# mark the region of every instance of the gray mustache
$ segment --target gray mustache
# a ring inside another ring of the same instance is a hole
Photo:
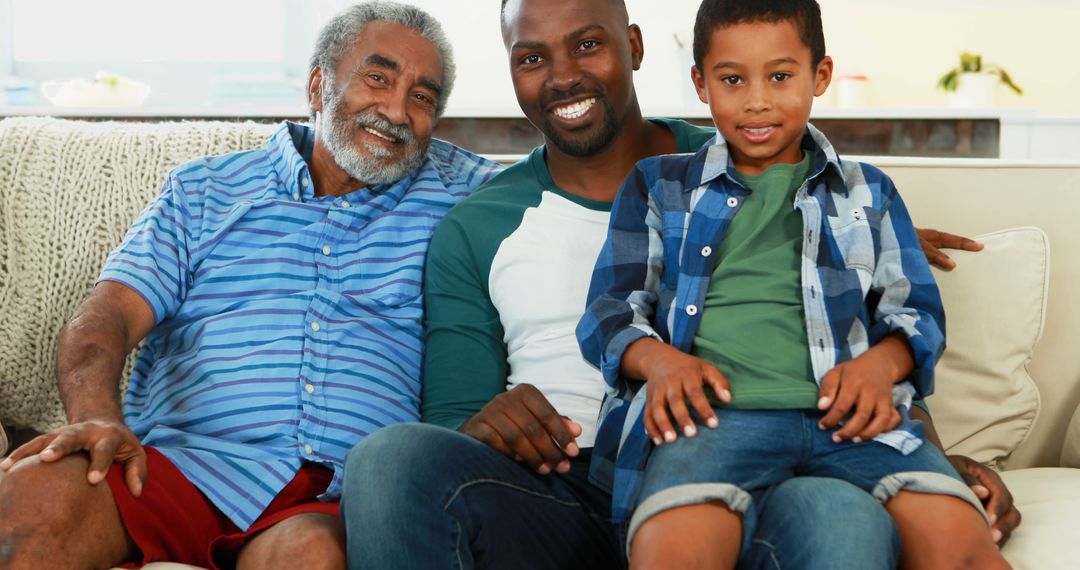
[[[355,121],[359,126],[372,128],[389,134],[406,144],[413,144],[413,134],[408,128],[402,125],[395,125],[383,116],[379,114],[370,112],[355,116]]]

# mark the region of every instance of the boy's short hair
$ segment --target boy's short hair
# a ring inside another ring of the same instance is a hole
[[[759,22],[776,23],[787,21],[793,22],[799,31],[800,39],[811,51],[813,68],[817,66],[825,56],[825,44],[819,4],[814,0],[703,0],[697,13],[694,29],[693,54],[695,66],[703,72],[703,59],[708,48],[713,30],[738,24]]]

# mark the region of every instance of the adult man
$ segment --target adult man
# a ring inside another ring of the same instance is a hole
[[[350,565],[395,568],[489,567],[494,568],[601,568],[621,565],[620,537],[609,520],[610,496],[587,481],[588,463],[603,386],[598,372],[583,363],[574,335],[597,254],[606,235],[610,204],[627,172],[638,159],[657,154],[696,150],[714,134],[679,121],[644,120],[631,81],[644,53],[639,29],[630,25],[620,0],[503,0],[503,34],[518,102],[548,143],[492,181],[450,213],[434,237],[426,275],[428,342],[424,371],[424,420],[443,426],[393,425],[363,442],[349,457],[343,507],[348,532]],[[886,567],[895,563],[897,544],[891,521],[871,498],[838,481],[816,479],[781,485],[760,506],[762,527],[745,562],[755,566],[778,563],[786,567]],[[807,523],[818,513],[844,510],[847,524],[861,535],[838,540],[828,528]]]
[[[499,166],[431,137],[454,81],[451,51],[437,22],[416,8],[381,1],[354,6],[330,21],[320,34],[312,59],[308,90],[314,128],[284,124],[265,149],[194,161],[173,171],[161,192],[107,262],[97,286],[60,334],[57,375],[71,425],[24,445],[0,466],[9,472],[0,485],[0,568],[109,567],[118,563],[170,560],[203,566],[343,568],[343,537],[337,504],[345,452],[368,433],[387,424],[417,419],[422,335],[420,290],[423,261],[433,228],[453,204],[495,173]],[[125,355],[145,337],[122,411],[117,386]]]

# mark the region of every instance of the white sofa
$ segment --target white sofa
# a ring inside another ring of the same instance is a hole
[[[1003,552],[1018,569],[1080,568],[1080,367],[1075,348],[1080,339],[1080,265],[1080,234],[1072,230],[1074,212],[1080,212],[1080,164],[1040,165],[979,161],[873,158],[896,181],[918,225],[972,235],[988,234],[984,253],[956,253],[957,271],[937,274],[945,297],[950,347],[939,369],[939,393],[929,401],[941,437],[949,448],[1001,469],[1024,520]],[[64,418],[54,384],[55,334],[90,288],[101,263],[142,207],[155,195],[168,169],[190,158],[261,146],[276,127],[249,123],[92,123],[43,119],[0,120],[0,423],[46,430],[62,425]],[[176,565],[152,564],[158,570]]]

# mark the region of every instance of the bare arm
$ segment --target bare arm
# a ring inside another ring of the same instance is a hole
[[[113,282],[102,282],[94,288],[91,294],[77,309],[72,317],[60,332],[57,353],[57,377],[61,396],[70,424],[95,419],[122,421],[121,401],[118,387],[126,356],[150,330],[154,323],[153,313],[143,298],[127,287]]]
[[[83,451],[91,454],[87,478],[92,485],[102,481],[110,464],[117,461],[125,464],[125,478],[134,495],[139,495],[146,476],[145,455],[135,435],[124,425],[119,390],[119,381],[126,356],[155,325],[152,310],[145,300],[126,286],[110,282],[101,282],[78,308],[60,333],[57,354],[57,377],[62,400],[67,413],[69,424],[51,433],[40,436],[20,447],[0,464],[0,470],[6,470],[21,459],[37,454],[42,462],[56,461],[67,455]]]

